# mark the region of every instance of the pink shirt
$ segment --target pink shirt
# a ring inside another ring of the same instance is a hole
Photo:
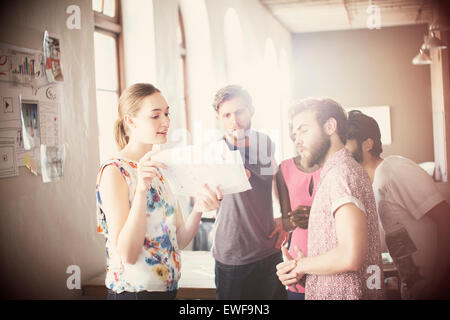
[[[320,177],[321,169],[311,173],[306,173],[298,169],[295,164],[294,158],[282,161],[280,166],[283,177],[288,190],[291,210],[295,210],[299,205],[312,206],[314,196],[317,190]],[[292,233],[291,242],[289,252],[294,259],[298,256],[295,250],[295,245],[297,245],[302,252],[307,256],[307,244],[308,230],[296,227]],[[312,196],[309,193],[309,186],[312,178],[314,184]],[[304,293],[305,289],[300,285],[296,285],[297,292]],[[291,287],[288,289],[292,291]]]
[[[343,148],[329,158],[322,169],[319,185],[310,214],[308,240],[308,250],[309,256],[317,256],[325,253],[337,247],[338,243],[334,215],[335,211],[344,204],[353,203],[361,209],[366,215],[368,238],[368,245],[366,257],[361,269],[355,272],[348,272],[331,275],[307,275],[305,296],[306,300],[327,299],[335,299],[339,300],[346,299],[383,299],[384,280],[382,268],[380,241],[378,229],[378,220],[373,192],[369,177],[365,170],[353,159],[350,152]]]

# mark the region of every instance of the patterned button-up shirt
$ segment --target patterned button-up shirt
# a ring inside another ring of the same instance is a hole
[[[307,275],[306,282],[306,299],[310,300],[319,299],[382,299],[384,286],[382,266],[380,238],[378,226],[378,219],[373,192],[369,176],[363,168],[354,160],[349,151],[343,148],[330,157],[326,162],[323,167],[317,192],[310,213],[308,240],[308,256],[315,256],[322,255],[338,246],[334,213],[338,208],[347,203],[353,203],[363,211],[366,216],[368,236],[368,245],[366,257],[362,267],[357,272],[347,272],[330,275]]]

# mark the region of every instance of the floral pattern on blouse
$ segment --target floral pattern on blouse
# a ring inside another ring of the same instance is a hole
[[[178,203],[163,178],[159,179],[153,179],[147,194],[146,219],[146,232],[141,252],[136,263],[132,265],[122,262],[116,248],[112,244],[109,238],[106,217],[103,209],[99,187],[100,180],[105,167],[112,165],[117,167],[128,184],[130,207],[134,198],[136,188],[137,164],[133,161],[115,158],[107,161],[101,166],[98,174],[96,190],[97,198],[97,231],[105,235],[106,243],[107,275],[104,283],[108,288],[118,293],[125,291],[131,292],[148,291],[171,291],[177,289],[181,266],[180,257],[176,236],[175,216],[175,210],[179,210]]]

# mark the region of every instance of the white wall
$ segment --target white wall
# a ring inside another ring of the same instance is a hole
[[[96,232],[95,207],[96,209],[95,182],[99,159],[94,70],[93,25],[91,0],[19,0],[1,4],[8,10],[0,10],[0,41],[33,49],[41,49],[44,29],[61,40],[62,66],[65,80],[64,85],[64,104],[61,111],[62,131],[64,142],[67,146],[67,155],[64,176],[61,181],[43,184],[40,176],[36,177],[23,167],[20,168],[20,175],[14,178],[0,179],[0,218],[1,296],[7,294],[6,298],[45,298],[66,299],[80,296],[80,291],[66,289],[66,268],[70,265],[78,265],[81,270],[81,280],[86,279],[103,270],[105,261],[104,241]],[[66,8],[73,3],[81,7],[81,30],[66,29]]]
[[[294,98],[305,98],[309,96],[327,96],[335,99],[346,108],[357,106],[378,106],[387,105],[391,107],[391,123],[392,145],[383,146],[383,156],[395,154],[409,158],[418,163],[434,160],[431,94],[430,67],[412,65],[411,60],[416,55],[423,41],[423,36],[426,31],[426,25],[416,25],[414,26],[388,27],[377,30],[359,30],[298,34],[293,37],[294,55],[295,64],[293,70],[295,77]]]

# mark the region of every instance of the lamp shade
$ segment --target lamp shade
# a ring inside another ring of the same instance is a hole
[[[412,63],[415,65],[428,65],[432,63],[432,61],[430,57],[425,53],[423,49],[420,49],[420,53],[413,58]]]
[[[430,32],[431,34],[432,35],[425,38],[424,47],[427,49],[436,49],[434,48],[446,49],[447,47],[440,39],[435,36],[434,32]]]

